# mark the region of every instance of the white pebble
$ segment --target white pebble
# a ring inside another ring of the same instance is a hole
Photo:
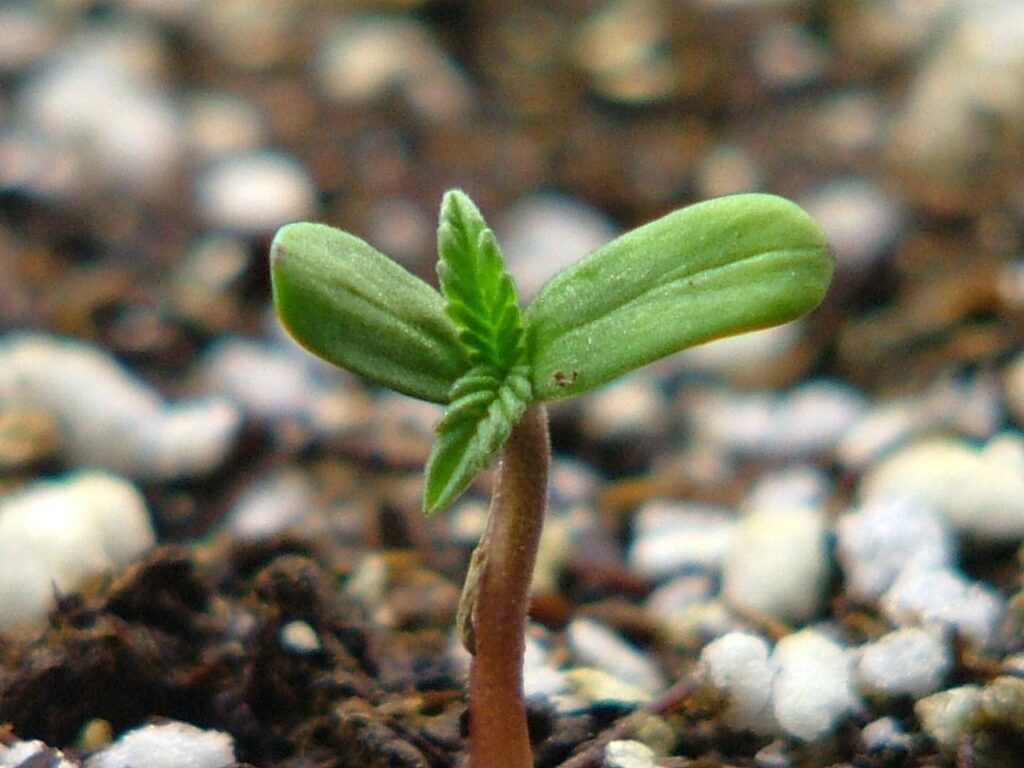
[[[62,52],[28,77],[20,93],[17,114],[29,129],[37,132],[59,148],[66,148],[89,166],[93,180],[122,185],[143,192],[161,188],[174,174],[183,156],[184,134],[179,109],[152,71],[163,54],[156,37],[143,27],[120,25],[102,34],[81,33],[78,38],[62,42]]]
[[[945,751],[951,753],[955,751],[961,740],[961,736],[966,733],[982,708],[983,693],[981,687],[976,685],[966,685],[940,692],[919,700],[915,704],[914,709],[924,731]]]
[[[856,673],[860,690],[866,694],[888,697],[903,696],[919,697],[933,693],[940,687],[949,673],[953,662],[951,645],[943,633],[916,628],[906,628],[894,631],[858,649]]]
[[[913,565],[904,568],[892,586],[881,599],[882,614],[898,626],[921,626],[938,629],[953,628],[981,648],[991,648],[996,644],[999,626],[1005,609],[1004,601],[994,589],[980,582],[972,582],[948,568]]]
[[[265,128],[263,117],[255,106],[241,97],[223,92],[205,92],[191,96],[186,106],[187,136],[191,152],[197,157],[206,161],[231,153],[257,149],[264,141]]]
[[[697,572],[678,576],[656,587],[649,595],[645,604],[648,613],[657,620],[664,620],[674,614],[710,600],[717,590],[714,578],[709,573]]]
[[[270,420],[297,416],[303,414],[317,394],[309,366],[288,351],[260,341],[235,338],[224,338],[211,346],[201,361],[202,375],[211,390],[223,394],[238,403],[247,412],[259,418]]]
[[[1017,0],[988,0],[984,2],[950,3],[945,31],[919,69],[909,90],[906,104],[897,116],[891,130],[890,155],[929,178],[945,182],[973,179],[978,167],[999,150],[1000,137],[1005,131],[1014,134],[1024,129],[1024,26],[1024,6]],[[1002,126],[1002,130],[992,130],[993,123]]]
[[[566,629],[566,638],[568,645],[581,663],[600,669],[631,685],[653,693],[663,690],[666,683],[663,675],[650,657],[642,653],[605,625],[590,619],[574,619]]]
[[[905,216],[898,201],[871,181],[860,178],[846,178],[831,180],[801,202],[822,228],[836,258],[838,269],[855,274],[870,268],[887,255],[905,225]]]
[[[562,714],[584,711],[595,705],[613,705],[621,707],[642,706],[649,703],[653,697],[652,691],[629,683],[603,670],[586,667],[575,667],[567,670],[564,674],[567,687],[572,693],[558,703],[558,711]]]
[[[828,499],[832,492],[831,482],[825,472],[819,467],[807,464],[796,464],[761,476],[751,486],[743,502],[743,510],[749,513],[763,508],[804,507],[821,507]]]
[[[62,429],[62,448],[70,464],[103,467],[132,477],[163,480],[206,474],[219,466],[226,456],[242,423],[239,411],[229,402],[215,397],[165,405],[158,393],[130,374],[105,351],[82,342],[53,338],[38,333],[11,334],[0,339],[0,404],[41,409],[52,415]]]
[[[947,522],[926,507],[898,499],[877,499],[840,516],[837,526],[837,556],[845,572],[847,592],[855,599],[869,603],[880,597],[892,584],[903,569],[912,564],[942,567],[952,565],[954,554],[952,532]]]
[[[210,166],[199,176],[195,192],[199,210],[211,225],[231,231],[257,235],[266,234],[287,223],[314,217],[317,211],[316,190],[313,180],[304,167],[290,155],[265,150],[227,155]]]
[[[778,729],[770,702],[772,687],[773,670],[769,662],[769,645],[762,637],[742,632],[730,632],[705,646],[700,655],[698,675],[708,684],[727,696],[730,705],[725,715],[726,724],[738,731],[747,730],[764,735],[777,733]]]
[[[774,675],[772,702],[775,716],[782,729],[788,734],[805,741],[815,741],[833,732],[842,718],[859,710],[861,704],[855,692],[850,652],[815,629],[804,629],[780,640],[771,658]]]
[[[517,200],[498,217],[495,228],[510,270],[516,280],[520,296],[527,301],[552,277],[566,267],[612,240],[618,233],[617,228],[604,214],[584,201],[557,193],[545,192],[530,195]]]
[[[137,489],[125,480],[100,472],[81,472],[58,481],[38,482],[0,499],[0,629],[7,629],[41,620],[52,604],[55,587],[62,592],[72,592],[91,576],[126,566],[156,543],[144,500]]]
[[[564,675],[553,661],[551,652],[546,643],[536,637],[531,633],[527,633],[525,640],[523,671],[523,682],[524,698],[529,699],[551,700],[566,693],[568,686]]]
[[[655,753],[651,748],[641,742],[633,740],[617,740],[608,742],[604,751],[604,768],[655,768]]]
[[[692,347],[672,356],[658,366],[669,365],[674,370],[680,370],[712,373],[729,381],[747,386],[761,384],[779,362],[787,359],[802,341],[806,332],[806,323],[802,320],[796,320],[779,326],[731,336]]]
[[[762,391],[743,395],[722,391],[710,391],[689,400],[686,405],[687,415],[699,439],[735,452],[762,456],[795,457],[813,456],[829,452],[866,409],[866,399],[850,387],[837,381],[818,380],[803,384],[786,394],[778,395]]]
[[[723,593],[729,603],[746,611],[783,620],[805,620],[811,618],[821,609],[829,568],[823,514],[812,508],[793,507],[760,510],[744,517],[740,522],[735,544],[727,556],[723,568]]]
[[[861,481],[860,494],[864,500],[903,498],[934,509],[951,523],[956,530],[984,542],[1013,542],[1024,536],[1024,438],[1014,433],[995,439],[986,447],[979,450],[962,441],[949,438],[937,438],[912,444],[874,466]]]
[[[656,443],[666,432],[670,424],[668,417],[666,400],[653,377],[633,374],[586,395],[581,405],[582,411],[580,426],[585,435],[595,440],[642,441],[646,444]]]
[[[309,623],[299,620],[289,621],[279,630],[279,641],[282,648],[290,652],[300,655],[306,655],[319,652],[322,648],[320,639],[315,630]]]
[[[171,721],[155,725],[148,725],[125,733],[113,744],[87,759],[82,768],[227,768],[235,763],[234,741],[228,733],[211,730],[204,730],[183,722]]]
[[[893,750],[908,751],[913,745],[913,737],[906,733],[896,718],[886,716],[873,721],[865,725],[861,731],[861,739],[866,749],[870,752],[879,752],[885,750]]]
[[[393,90],[400,92],[412,107],[427,119],[440,122],[456,120],[465,114],[471,103],[470,87],[463,73],[446,54],[427,27],[409,18],[379,15],[356,16],[347,17],[325,35],[317,57],[317,75],[321,88],[328,99],[344,104],[360,104],[372,101]]]
[[[786,89],[804,86],[819,79],[829,64],[829,52],[820,40],[802,25],[787,23],[767,24],[754,42],[753,62],[762,81],[772,89]]]
[[[65,759],[63,753],[58,750],[51,750],[42,741],[35,740],[31,741],[18,741],[6,746],[0,745],[0,768],[24,768],[28,766],[38,765],[47,768],[77,768],[77,764]]]
[[[266,539],[282,532],[305,518],[314,508],[314,489],[306,473],[290,466],[260,478],[246,487],[232,505],[226,517],[226,527],[235,535],[244,540],[257,540]]]
[[[688,569],[718,569],[734,542],[737,525],[735,518],[725,510],[684,502],[652,501],[643,505],[633,517],[632,541],[627,556],[630,567],[642,575],[651,578],[662,578],[678,574]]]

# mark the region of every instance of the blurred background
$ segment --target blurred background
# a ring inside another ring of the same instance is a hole
[[[317,219],[353,232],[434,284],[435,228],[441,194],[455,185],[469,192],[494,227],[525,298],[562,267],[628,229],[696,200],[752,189],[785,195],[805,206],[827,232],[836,262],[836,280],[822,308],[789,326],[696,348],[551,410],[555,456],[549,523],[537,575],[534,620],[555,632],[582,606],[634,641],[654,644],[661,665],[637,686],[665,685],[708,640],[740,622],[717,602],[723,560],[725,592],[733,607],[765,585],[790,591],[745,608],[772,621],[834,620],[854,643],[882,632],[873,607],[860,625],[834,608],[845,599],[873,605],[897,571],[866,588],[838,526],[842,580],[831,550],[836,516],[858,500],[909,493],[944,520],[937,545],[957,607],[940,616],[981,646],[1021,651],[1018,548],[1024,528],[1024,8],[1020,0],[421,0],[4,0],[0,5],[0,605],[0,631],[42,621],[55,587],[73,591],[102,569],[121,568],[161,541],[231,538],[271,551],[285,531],[298,531],[332,582],[344,580],[380,627],[433,627],[414,688],[451,686],[446,754],[458,754],[459,681],[431,671],[445,651],[464,563],[486,515],[487,475],[447,514],[422,523],[419,478],[440,409],[372,388],[313,359],[284,335],[272,314],[266,252],[277,226]],[[173,680],[212,680],[209,700],[184,686],[143,699],[97,686],[93,703],[55,708],[44,679],[3,674],[1,714],[21,733],[68,744],[88,717],[103,716],[119,729],[160,713],[192,713],[237,735],[242,758],[265,764],[265,720],[234,721],[214,695],[219,677],[188,672]],[[258,615],[216,600],[186,608],[224,625],[206,639],[242,636]],[[772,523],[746,539],[736,513],[767,506],[814,508],[788,527]],[[915,587],[913,617],[936,601],[933,579]],[[418,552],[415,566],[377,559],[377,550]],[[953,534],[976,544],[958,564],[947,545]],[[902,550],[879,539],[860,555]],[[675,749],[700,755],[706,735]],[[243,581],[258,569],[238,554]],[[903,621],[898,598],[886,621]],[[197,557],[216,572],[219,555]],[[741,571],[765,561],[777,571]],[[292,640],[310,644],[308,624]],[[43,536],[32,525],[57,520]]]
[[[283,337],[270,311],[266,248],[278,225],[310,218],[347,228],[433,282],[435,212],[443,190],[458,185],[475,197],[496,230],[525,297],[554,272],[621,232],[691,201],[751,189],[795,198],[818,219],[831,241],[838,272],[826,304],[812,316],[783,328],[697,349],[555,412],[555,445],[612,478],[648,472],[682,453],[710,453],[710,480],[721,481],[733,456],[811,456],[830,467],[861,468],[877,451],[938,424],[982,439],[1024,413],[1020,344],[1024,306],[1024,163],[1024,6],[1015,1],[631,0],[545,2],[197,0],[9,0],[0,6],[0,465],[5,486],[76,466],[100,466],[143,483],[161,530],[172,536],[206,531],[242,493],[246,482],[316,446],[377,465],[415,466],[425,451],[436,410],[373,391],[315,363]],[[839,441],[873,404],[896,403],[894,420],[845,449]],[[811,386],[784,394],[810,376]]]

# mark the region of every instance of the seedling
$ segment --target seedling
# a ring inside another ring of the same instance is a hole
[[[486,529],[473,554],[459,607],[458,628],[472,659],[470,678],[470,761],[473,768],[527,768],[533,764],[522,692],[522,670],[529,587],[545,510],[550,449],[544,403],[590,390],[624,373],[699,342],[789,321],[818,306],[831,279],[832,265],[823,236],[811,218],[792,202],[765,194],[734,195],[683,208],[625,234],[553,277],[523,312],[494,235],[471,200],[457,189],[444,195],[438,232],[440,293],[355,236],[318,223],[293,223],[279,230],[270,249],[274,303],[284,325],[309,351],[377,383],[414,397],[446,405],[426,467],[422,507],[429,516],[452,503],[501,451]]]

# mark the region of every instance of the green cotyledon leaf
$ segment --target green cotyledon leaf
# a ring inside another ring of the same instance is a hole
[[[824,237],[816,223],[796,204],[772,195],[751,193],[724,197],[683,208],[617,238],[555,276],[545,285],[523,314],[534,400],[542,402],[582,393],[631,370],[697,343],[790,321],[819,305],[825,294],[834,268]]]
[[[449,394],[450,407],[435,428],[436,439],[426,467],[423,506],[428,515],[446,506],[462,493],[502,446],[532,399],[528,367],[525,363],[521,313],[514,284],[494,237],[477,208],[462,191],[449,191],[442,202],[438,235],[438,273],[448,315],[458,328],[460,340],[473,367],[455,383]]]
[[[424,400],[445,403],[454,384],[471,367],[456,325],[445,312],[445,301],[436,290],[358,238],[340,230],[318,223],[293,223],[278,230],[271,247],[271,274],[274,305],[281,322],[298,342],[318,356],[381,385]]]

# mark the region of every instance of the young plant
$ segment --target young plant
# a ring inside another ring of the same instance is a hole
[[[418,398],[447,405],[426,467],[423,506],[428,515],[448,506],[501,451],[486,530],[472,556],[457,619],[462,638],[473,658],[470,675],[470,761],[473,768],[526,768],[533,765],[522,692],[522,668],[529,587],[546,505],[549,442],[544,403],[590,390],[622,374],[697,343],[794,319],[818,305],[831,279],[832,265],[822,233],[806,213],[789,201],[766,194],[739,194],[686,207],[619,237],[551,279],[523,312],[494,235],[469,197],[455,189],[443,197],[438,235],[440,293],[358,238],[319,223],[295,223],[281,228],[270,249],[274,304],[285,327],[310,351],[379,384]]]

